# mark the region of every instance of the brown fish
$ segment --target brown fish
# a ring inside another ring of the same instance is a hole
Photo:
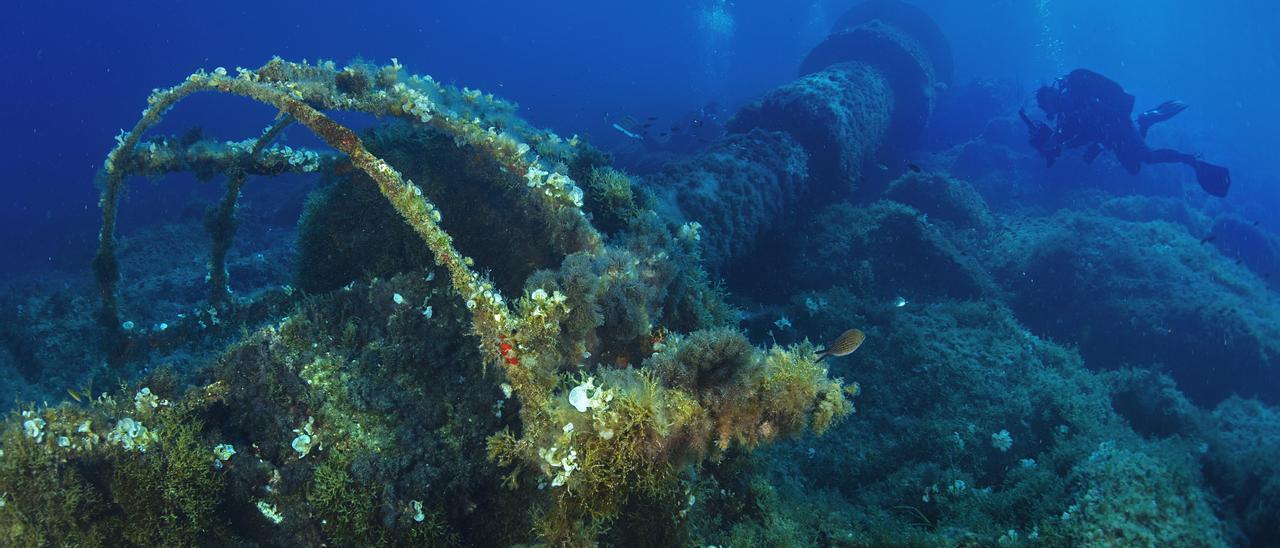
[[[854,328],[846,331],[839,336],[827,349],[820,352],[816,361],[820,362],[824,359],[831,356],[840,357],[848,355],[857,350],[865,339],[865,335],[861,330]]]

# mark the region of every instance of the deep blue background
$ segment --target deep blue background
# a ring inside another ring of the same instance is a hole
[[[792,77],[800,59],[851,1],[787,2],[777,0],[604,2],[579,0],[552,2],[383,2],[380,9],[356,8],[359,3],[235,2],[208,3],[154,2],[7,2],[0,29],[0,188],[0,273],[49,265],[84,268],[95,244],[98,213],[93,178],[119,129],[133,126],[151,88],[172,85],[197,68],[258,66],[271,56],[346,61],[359,55],[383,63],[396,56],[409,70],[480,89],[520,102],[528,119],[567,135],[580,132],[606,145],[617,137],[607,125],[621,115],[674,117],[713,98],[732,106]],[[1010,78],[1029,90],[1078,65],[1112,76],[1137,96],[1140,109],[1177,97],[1193,108],[1153,132],[1154,143],[1175,144],[1232,167],[1236,183],[1230,202],[1274,210],[1277,198],[1274,156],[1280,151],[1277,44],[1274,32],[1280,22],[1280,1],[1113,0],[920,0],[949,36],[957,58],[957,83],[976,78]],[[274,114],[244,101],[208,97],[183,103],[161,129],[176,132],[197,123],[211,136],[240,139],[256,133]],[[128,222],[166,222],[165,212],[148,210],[147,189],[135,181]],[[732,34],[708,31],[704,15],[719,9],[733,18]]]

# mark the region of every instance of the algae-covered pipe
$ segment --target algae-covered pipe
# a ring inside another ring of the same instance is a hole
[[[739,111],[727,125],[728,134],[698,156],[671,166],[646,180],[659,197],[660,209],[675,221],[700,223],[706,265],[713,272],[721,272],[752,251],[762,236],[802,206],[845,194],[852,189],[864,169],[884,147],[907,148],[926,124],[933,108],[936,89],[949,82],[952,68],[950,48],[936,24],[922,10],[898,0],[870,0],[852,8],[839,19],[828,38],[813,49],[803,61],[798,79],[775,89]]]

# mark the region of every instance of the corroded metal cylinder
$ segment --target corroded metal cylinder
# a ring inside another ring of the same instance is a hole
[[[752,252],[761,238],[803,204],[819,202],[846,194],[854,187],[863,170],[884,147],[907,148],[925,126],[933,109],[935,93],[949,81],[952,68],[949,46],[934,22],[921,10],[898,0],[870,0],[853,8],[837,21],[831,35],[811,51],[801,65],[800,78],[766,93],[761,99],[741,109],[727,125],[728,135],[695,158],[669,166],[647,180],[658,195],[661,209],[676,221],[701,223],[707,268],[720,273]]]

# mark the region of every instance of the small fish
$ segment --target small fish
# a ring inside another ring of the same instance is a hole
[[[1216,238],[1216,234],[1211,233],[1199,239],[1201,244],[1209,243],[1213,242]]]
[[[667,132],[663,132],[658,135],[661,137],[665,137],[669,134]]]
[[[921,167],[916,164],[912,163],[908,163],[908,168],[913,172],[917,173],[921,173],[922,171]]]
[[[886,163],[882,162],[877,162],[876,166],[881,170],[884,171],[888,171],[889,167]]]
[[[1259,226],[1260,222],[1260,220],[1256,220],[1252,222],[1252,226],[1256,227]]]
[[[819,362],[826,358],[831,356],[838,357],[849,355],[858,349],[865,339],[865,334],[859,329],[854,328],[848,330],[843,333],[831,344],[829,348],[820,352],[816,361]]]
[[[896,308],[901,308],[907,305],[910,302],[902,296],[898,296],[893,303]]]
[[[669,130],[672,132],[678,132],[682,129],[678,126],[674,126]]]

